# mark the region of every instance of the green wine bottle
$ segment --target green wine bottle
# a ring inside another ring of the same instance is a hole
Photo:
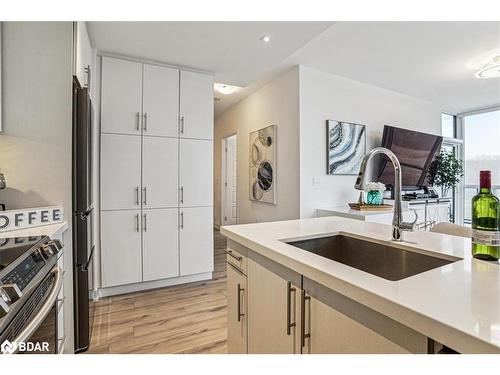
[[[480,192],[472,198],[472,255],[478,259],[490,261],[497,261],[500,257],[500,206],[498,198],[491,193],[491,171],[480,171]]]

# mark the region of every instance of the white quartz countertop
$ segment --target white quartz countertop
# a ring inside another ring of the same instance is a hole
[[[52,238],[56,238],[65,231],[68,227],[68,223],[65,221],[59,223],[40,226],[35,226],[22,229],[0,232],[0,238],[22,237],[31,236],[41,236],[45,235]]]
[[[338,233],[389,245],[395,245],[391,240],[391,226],[338,217],[317,218],[221,227],[221,234],[307,277],[347,296],[460,352],[467,353],[500,353],[500,267],[498,263],[485,262],[472,258],[470,239],[428,232],[405,233],[404,242],[396,245],[409,250],[426,253],[452,260],[459,258],[456,262],[397,281],[390,281],[292,246],[284,242],[289,240],[324,236]]]
[[[324,207],[318,208],[318,211],[321,211],[325,213],[329,213],[341,216],[347,215],[344,217],[355,216],[361,216],[359,217],[369,216],[388,215],[392,217],[393,213],[393,208],[388,209],[374,210],[356,210],[352,209],[348,206],[338,206],[334,207]]]

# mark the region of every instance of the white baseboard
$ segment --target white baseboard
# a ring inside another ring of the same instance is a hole
[[[207,280],[211,280],[213,276],[211,272],[198,274],[178,277],[133,284],[124,285],[120,286],[104,288],[99,288],[99,297],[105,297],[141,291],[166,287],[176,285],[200,281]]]

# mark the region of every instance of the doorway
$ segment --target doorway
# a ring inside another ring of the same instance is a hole
[[[222,139],[222,182],[221,187],[222,193],[221,206],[222,210],[221,215],[221,225],[228,225],[237,224],[238,221],[237,216],[237,134],[232,135]]]

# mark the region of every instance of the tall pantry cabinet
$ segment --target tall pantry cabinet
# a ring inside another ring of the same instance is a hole
[[[102,57],[101,98],[101,260],[102,288],[118,287],[131,284],[148,287],[147,282],[168,279],[168,283],[182,276],[205,276],[213,271],[213,187],[213,78],[209,75],[114,58]]]

